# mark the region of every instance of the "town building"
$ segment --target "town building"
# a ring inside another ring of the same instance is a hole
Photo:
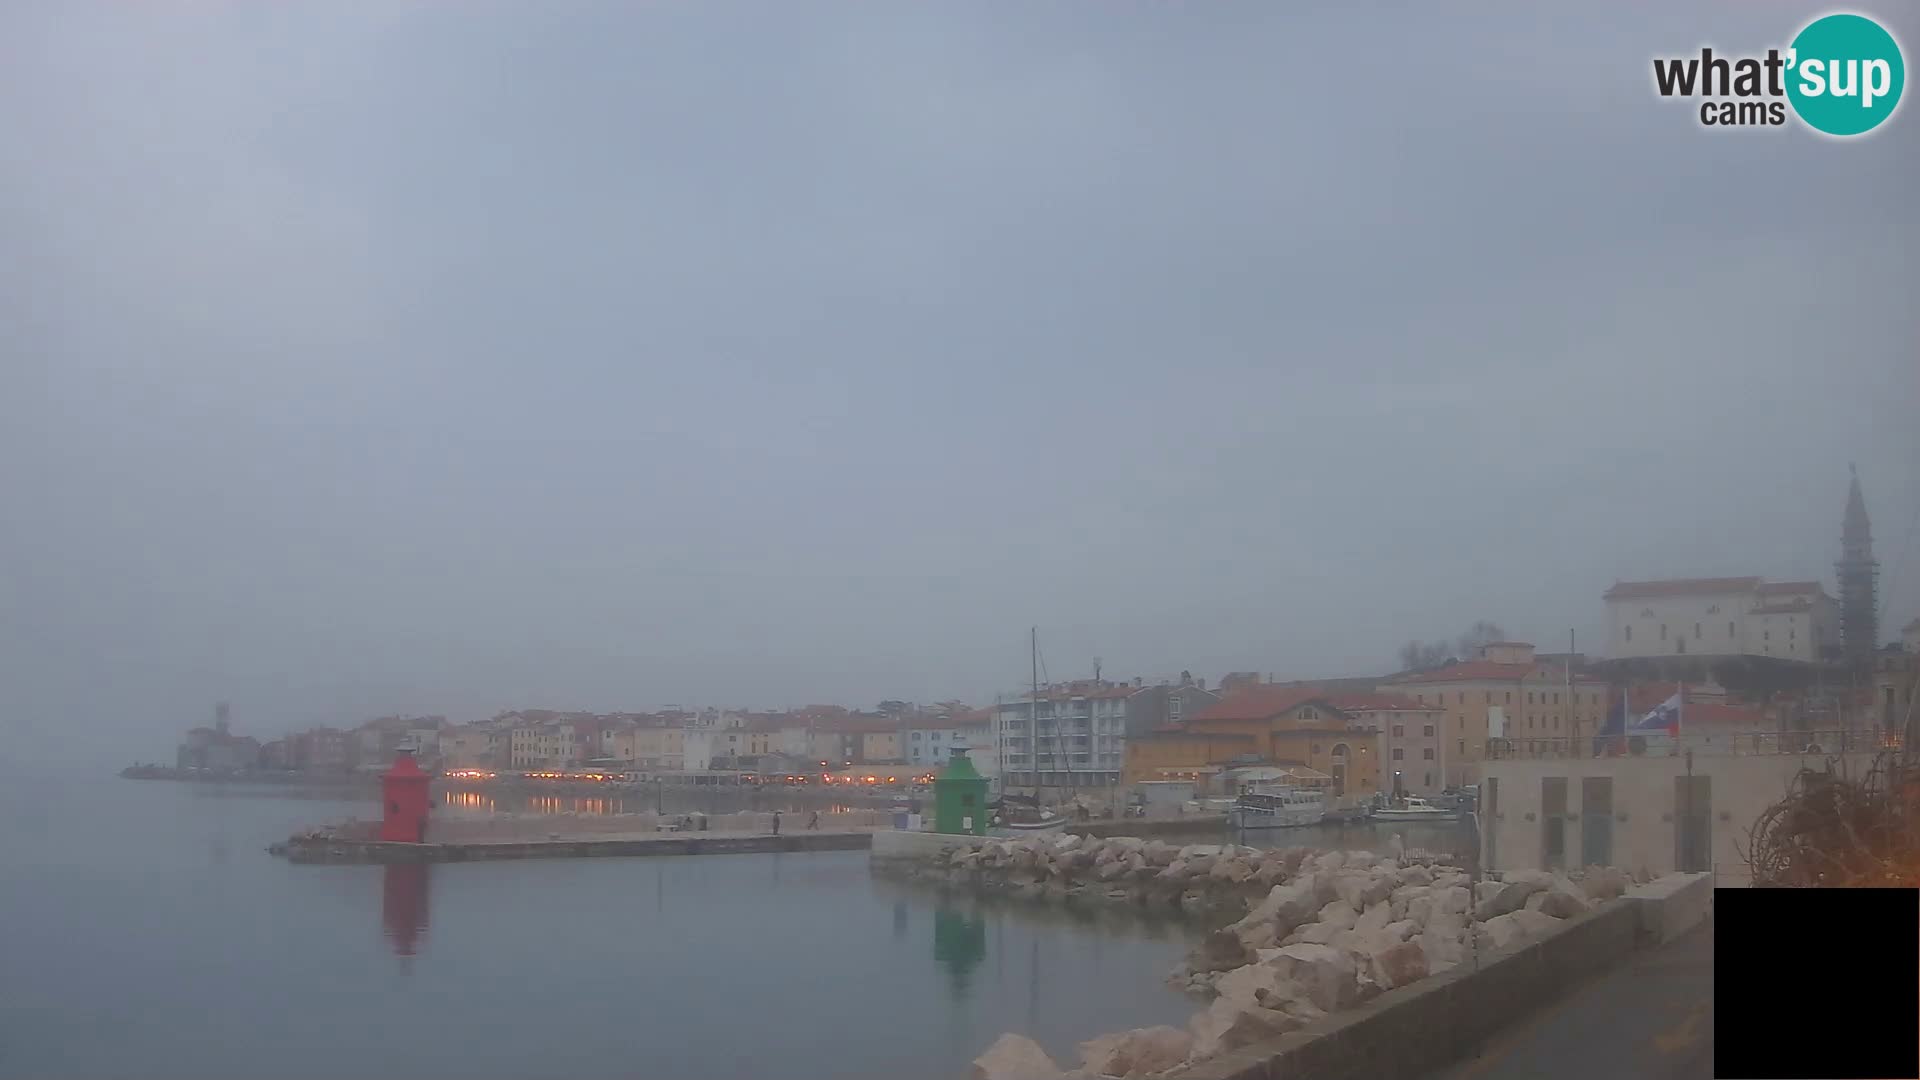
[[[1125,761],[1127,702],[1137,687],[1100,680],[1081,680],[1042,688],[1036,693],[1001,700],[993,709],[1000,777],[1007,786],[1056,788],[1107,787],[1118,784]]]
[[[1841,556],[1835,567],[1840,595],[1840,644],[1844,657],[1855,666],[1867,666],[1879,649],[1877,591],[1879,564],[1873,552],[1870,522],[1856,471],[1850,464],[1850,487],[1843,519]]]
[[[991,755],[993,744],[990,710],[968,710],[955,713],[912,713],[903,717],[904,761],[918,770],[944,768],[955,748],[965,749],[981,775],[990,775],[982,766]]]
[[[1871,765],[1874,741],[1812,743],[1805,733],[1751,730],[1724,740],[1716,734],[1685,734],[1658,753],[1595,756],[1581,748],[1531,758],[1497,758],[1484,763],[1478,814],[1481,829],[1480,866],[1487,871],[1571,869],[1589,865],[1611,865],[1656,876],[1672,872],[1710,872],[1721,886],[1745,886],[1751,877],[1744,855],[1752,827],[1804,768],[1823,772],[1833,761],[1861,776]],[[1728,724],[1730,731],[1752,721],[1752,712],[1720,714],[1716,711],[1740,707],[1708,705],[1698,724]],[[1689,705],[1688,729],[1696,723]]]
[[[1428,796],[1440,793],[1446,785],[1443,729],[1447,711],[1437,704],[1428,704],[1403,694],[1330,694],[1328,702],[1351,718],[1355,726],[1374,732],[1377,738],[1375,750],[1384,790]]]
[[[1230,767],[1302,767],[1330,776],[1330,795],[1351,803],[1369,798],[1382,788],[1377,734],[1334,705],[1331,698],[1318,688],[1245,683],[1178,726],[1128,740],[1126,777],[1129,783],[1162,780],[1206,779]]]
[[[214,726],[191,728],[176,751],[176,767],[183,769],[195,769],[213,772],[236,772],[249,771],[260,767],[261,744],[252,737],[234,735],[230,729],[229,705],[223,702],[216,705]]]
[[[1422,704],[1438,706],[1445,711],[1440,733],[1443,742],[1437,752],[1445,778],[1442,786],[1459,787],[1477,782],[1479,763],[1486,759],[1489,740],[1521,738],[1573,742],[1599,731],[1609,697],[1601,679],[1537,662],[1531,645],[1523,642],[1497,642],[1483,647],[1480,659],[1456,662],[1435,669],[1392,676],[1379,690],[1409,696]]]
[[[1129,738],[1147,734],[1168,726],[1176,726],[1221,699],[1219,693],[1208,691],[1204,679],[1195,679],[1189,672],[1183,671],[1177,680],[1165,680],[1153,685],[1139,685],[1125,701],[1125,734]]]

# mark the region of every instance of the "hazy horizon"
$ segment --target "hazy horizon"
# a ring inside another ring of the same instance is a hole
[[[1650,89],[1649,58],[1699,48],[1766,49],[1822,9],[1781,3],[1620,8],[1355,11],[1236,3],[874,9],[849,5],[251,5],[206,1],[165,5],[16,3],[0,15],[0,434],[9,527],[0,541],[0,708],[21,755],[154,759],[224,699],[250,734],[409,712],[472,720],[505,709],[983,700],[1025,684],[1032,625],[1054,678],[1264,671],[1283,679],[1386,673],[1404,640],[1451,637],[1482,618],[1545,650],[1601,651],[1602,591],[1618,579],[1739,575],[1832,583],[1850,462],[1858,463],[1881,562],[1882,640],[1918,615],[1920,309],[1913,303],[1920,123],[1911,104],[1872,137],[1843,143],[1796,128],[1714,133]],[[1902,8],[1875,14],[1913,48],[1920,21]]]

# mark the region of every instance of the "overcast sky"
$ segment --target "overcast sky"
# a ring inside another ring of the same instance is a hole
[[[1831,580],[1850,461],[1859,463],[1883,564],[1886,636],[1919,613],[1920,307],[1915,306],[1920,122],[1911,102],[1878,134],[1843,144],[1798,128],[1708,132],[1690,105],[1652,95],[1651,56],[1781,46],[1817,8],[1787,3],[1375,6],[1262,3],[93,3],[12,1],[0,17],[0,718],[30,745],[155,759],[223,697],[250,732],[409,710],[472,719],[509,707],[628,708],[987,697],[1025,682],[1030,624],[1054,677],[1251,670],[1295,678],[1385,672],[1405,638],[1450,636],[1481,617],[1550,648],[1602,628],[1601,590],[1622,577],[1743,574]],[[1899,6],[1888,22],[1914,52],[1920,20]]]

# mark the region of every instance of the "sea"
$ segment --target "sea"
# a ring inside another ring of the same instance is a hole
[[[774,1074],[795,1078],[958,1078],[1001,1032],[1027,1033],[1069,1065],[1079,1042],[1106,1032],[1159,1023],[1182,1025],[1202,1003],[1165,985],[1163,976],[1209,928],[1190,919],[1104,904],[1063,906],[939,890],[872,876],[865,851],[381,866],[294,865],[265,850],[297,829],[379,812],[364,793],[31,774],[0,777],[0,1076],[61,1078],[622,1077],[705,1080]],[[1363,845],[1378,838],[1352,827],[1317,838],[1289,830],[1285,842]],[[1410,846],[1446,847],[1450,834],[1408,836]]]

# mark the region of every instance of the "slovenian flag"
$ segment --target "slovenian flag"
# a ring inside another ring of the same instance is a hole
[[[1678,738],[1682,701],[1682,691],[1677,692],[1633,725],[1633,730],[1642,733],[1657,731],[1662,731],[1674,738]]]

